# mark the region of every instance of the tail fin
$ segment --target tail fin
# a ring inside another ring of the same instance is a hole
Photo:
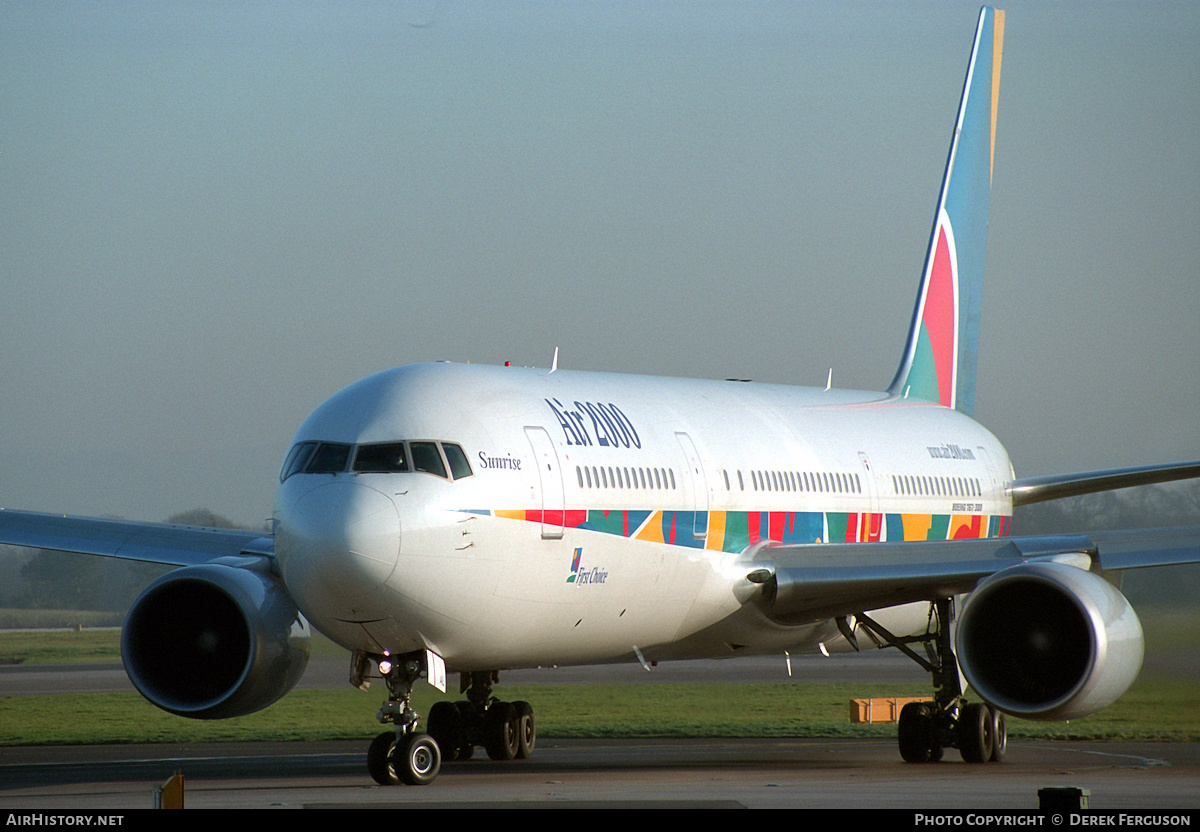
[[[1005,12],[986,7],[981,10],[911,326],[902,362],[888,391],[894,395],[939,403],[969,415],[973,414],[988,211],[992,170]]]

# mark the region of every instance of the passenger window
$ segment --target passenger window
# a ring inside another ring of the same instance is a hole
[[[356,455],[353,466],[353,471],[361,473],[382,473],[405,472],[409,471],[408,456],[403,442],[361,445]]]
[[[473,472],[468,459],[460,446],[456,444],[448,443],[443,443],[442,446],[454,479],[457,480],[472,476]]]
[[[411,442],[412,465],[414,471],[431,473],[444,478],[448,476],[437,446],[437,442]]]
[[[333,443],[321,443],[313,453],[304,473],[325,474],[339,473],[346,470],[349,460],[351,446],[347,444]]]

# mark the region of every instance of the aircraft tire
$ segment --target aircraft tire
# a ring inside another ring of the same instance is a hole
[[[958,746],[963,760],[970,763],[980,763],[988,761],[992,758],[994,748],[993,723],[990,709],[984,703],[971,703],[962,708],[958,721]]]
[[[1005,756],[1007,748],[1007,737],[1006,718],[1003,712],[991,708],[992,734],[993,744],[989,762],[1002,762]]]
[[[395,748],[392,755],[394,769],[398,771],[401,780],[408,785],[427,785],[433,782],[440,770],[441,752],[435,739],[426,733],[413,733],[406,736]]]
[[[905,762],[914,763],[927,763],[933,761],[933,719],[929,704],[912,701],[904,706],[898,719],[898,741],[900,753]]]
[[[428,734],[433,737],[442,752],[442,762],[451,762],[461,757],[461,750],[466,743],[465,721],[460,711],[454,703],[446,701],[439,701],[431,706],[427,720]]]
[[[392,758],[393,751],[396,746],[396,738],[394,730],[379,734],[370,744],[367,755],[367,765],[369,774],[378,785],[398,785],[400,781],[395,769]]]
[[[475,754],[475,741],[478,737],[480,720],[477,714],[477,709],[470,701],[461,700],[454,703],[461,717],[464,728],[463,740],[458,750],[456,759],[462,761],[470,760]]]
[[[516,710],[511,703],[497,701],[492,704],[486,712],[484,729],[485,737],[484,745],[490,759],[501,761],[510,761],[516,757],[519,746],[519,734]]]
[[[527,759],[532,755],[536,741],[536,726],[533,709],[530,703],[522,700],[512,703],[516,713],[518,746],[516,755],[516,759]]]

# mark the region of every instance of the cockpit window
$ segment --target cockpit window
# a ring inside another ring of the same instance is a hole
[[[294,474],[303,470],[318,444],[317,442],[304,442],[295,444],[285,460],[280,476],[281,482]]]
[[[470,476],[473,473],[468,460],[463,450],[459,445],[450,443],[441,443],[455,481]]]
[[[310,473],[327,474],[338,473],[346,470],[352,446],[347,444],[335,443],[321,443],[313,441],[308,441],[295,444],[289,452],[280,475],[281,482],[298,473]]]
[[[359,446],[353,465],[353,471],[361,473],[382,473],[405,472],[409,471],[408,455],[403,442],[394,442]]]
[[[298,473],[313,474],[334,474],[346,471],[353,455],[352,471],[357,474],[420,472],[429,473],[442,478],[458,480],[474,475],[468,457],[459,444],[431,441],[370,443],[358,446],[340,443],[307,441],[298,443],[289,451],[280,475],[281,482]]]
[[[346,470],[352,446],[338,443],[321,443],[305,468],[305,473],[315,473],[320,474],[341,472]]]
[[[431,473],[446,479],[447,474],[436,442],[411,442],[411,451],[414,471]]]

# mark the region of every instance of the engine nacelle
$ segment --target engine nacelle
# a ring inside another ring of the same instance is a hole
[[[201,719],[227,718],[248,714],[273,704],[295,685],[306,667],[309,654],[309,628],[282,584],[259,572],[215,563],[178,569],[156,580],[138,597],[127,616],[122,634],[122,656],[125,669],[136,688],[154,705],[180,716]]]
[[[1125,692],[1140,670],[1144,648],[1141,624],[1125,597],[1099,575],[1060,562],[1033,562],[1007,568],[984,580],[968,597],[957,624],[956,646],[960,667],[973,689],[986,701],[1011,715],[1039,720],[1064,720],[1086,716],[1105,708]]]

